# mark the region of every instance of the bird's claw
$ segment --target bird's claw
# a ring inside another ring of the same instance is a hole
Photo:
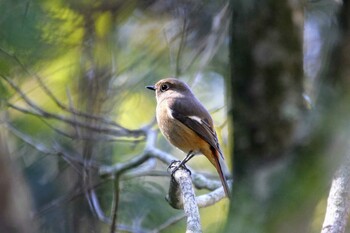
[[[171,175],[173,176],[176,171],[181,167],[189,172],[191,176],[191,171],[189,170],[185,164],[181,164],[181,161],[179,161],[173,160],[168,167],[168,170],[171,171]]]

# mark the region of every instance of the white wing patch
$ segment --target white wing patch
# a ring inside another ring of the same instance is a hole
[[[202,124],[202,122],[201,118],[200,118],[197,116],[189,116],[187,117],[195,121],[196,121],[201,124]]]
[[[196,124],[194,122],[196,122],[206,131],[201,133],[205,135],[207,135],[208,138],[206,139],[210,141],[206,141],[213,146],[219,153],[222,159],[224,159],[218,140],[215,130],[212,128],[210,124],[199,117],[194,115],[190,116],[181,116],[184,118],[188,118],[194,121],[192,124]],[[176,116],[178,114],[171,109],[172,108],[167,107],[167,112],[168,116],[172,119],[175,119],[174,114],[174,112]],[[192,127],[187,125],[187,127],[192,128]]]

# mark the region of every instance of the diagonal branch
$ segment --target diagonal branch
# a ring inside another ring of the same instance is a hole
[[[43,117],[49,119],[53,119],[61,121],[72,126],[75,126],[88,129],[99,133],[103,133],[111,135],[117,137],[139,137],[144,136],[144,132],[142,129],[138,130],[131,130],[123,128],[121,129],[115,129],[108,127],[100,127],[89,124],[79,121],[60,115],[49,112],[39,108],[39,111],[34,111],[21,107],[18,106],[11,103],[7,102],[7,106],[18,111],[23,113],[28,114],[39,117]]]
[[[0,73],[0,77],[4,80],[19,94],[26,104],[30,106],[34,111],[29,110],[15,105],[8,102],[7,103],[8,106],[21,112],[37,116],[54,119],[61,121],[74,126],[85,128],[96,132],[109,134],[115,136],[128,136],[137,137],[144,136],[144,130],[130,130],[126,128],[118,126],[116,128],[106,127],[99,127],[84,123],[80,121],[47,111],[41,108],[30,99],[16,84],[5,76]]]
[[[34,148],[38,151],[44,154],[48,154],[61,156],[67,163],[76,168],[76,170],[80,170],[76,167],[76,164],[82,165],[87,164],[81,156],[77,155],[72,156],[65,151],[62,147],[57,144],[54,145],[50,148],[44,144],[35,140],[31,137],[20,131],[12,125],[9,123],[5,125],[11,132],[14,135],[26,143]],[[90,161],[88,165],[90,169],[91,168],[97,169],[100,165],[96,162],[94,161]]]
[[[117,163],[113,165],[104,165],[100,167],[99,172],[100,176],[112,176],[116,174],[120,174],[128,170],[135,168],[144,163],[154,158],[162,162],[167,165],[171,164],[174,161],[179,159],[170,154],[155,147],[157,136],[157,131],[152,129],[146,129],[146,143],[145,148],[140,155],[136,156],[129,160],[121,163]],[[192,176],[194,185],[199,189],[203,189],[214,190],[221,187],[221,182],[216,179],[215,180],[207,178],[207,177],[191,169]],[[153,170],[154,166],[153,165],[148,168]],[[144,170],[139,172],[148,172]]]
[[[39,85],[58,107],[65,111],[81,117],[87,118],[88,119],[97,120],[103,123],[116,127],[121,127],[122,129],[122,126],[121,126],[115,122],[100,116],[91,115],[84,112],[79,111],[76,109],[69,106],[69,107],[62,103],[45,84],[40,76],[36,74],[31,73],[16,55],[11,54],[0,48],[0,52],[4,53],[6,55],[14,60],[24,71],[26,73],[31,76],[32,76],[38,81]]]

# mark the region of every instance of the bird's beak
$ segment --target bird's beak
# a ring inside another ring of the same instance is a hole
[[[155,86],[146,86],[146,88],[154,91],[156,90]]]

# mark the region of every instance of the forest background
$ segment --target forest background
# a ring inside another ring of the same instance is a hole
[[[232,201],[224,199],[200,210],[202,232],[325,232],[334,226],[341,227],[337,232],[350,232],[346,227],[350,208],[349,140],[350,28],[350,7],[348,1],[326,0],[292,1],[195,1],[149,0],[145,1],[39,0],[1,0],[0,5],[0,128],[0,208],[0,232],[7,232],[135,232],[183,232],[186,227],[184,211],[173,209],[164,199],[168,191],[170,177],[166,170],[172,158],[182,159],[184,154],[172,146],[161,136],[155,123],[155,95],[144,87],[172,75],[187,82],[212,115],[223,152],[234,177]],[[198,194],[205,194],[216,189],[218,185],[215,170],[203,156],[197,156],[188,163],[196,177],[202,177],[204,182],[193,179]],[[343,181],[339,187],[341,219],[336,225],[326,222],[332,190],[338,177]]]

